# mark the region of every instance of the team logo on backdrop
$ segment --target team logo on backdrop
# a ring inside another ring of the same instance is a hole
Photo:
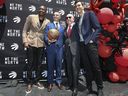
[[[5,48],[5,47],[4,43],[0,43],[0,50],[4,50]]]
[[[22,30],[14,29],[8,29],[7,32],[7,36],[14,37],[20,37],[21,36],[20,31]]]
[[[71,0],[71,5],[74,6],[75,2],[74,0],[72,2]]]
[[[11,71],[8,75],[10,79],[11,78],[13,79],[17,77],[17,73],[15,71]]]
[[[43,78],[44,76],[46,79],[47,75],[47,71],[45,70],[41,73]]]
[[[51,2],[53,0],[44,0],[47,2]]]
[[[74,17],[79,17],[78,13],[75,11],[71,11],[68,13],[73,14]]]
[[[15,51],[18,50],[19,46],[17,43],[13,43],[11,46],[11,49]]]
[[[59,9],[60,14],[63,15],[65,14],[65,11],[61,9],[60,11]]]
[[[36,11],[36,7],[33,5],[32,5],[28,7],[29,11],[31,12],[35,12]]]
[[[7,16],[0,16],[0,23],[6,23],[7,21]]]
[[[12,10],[22,11],[23,9],[23,8],[22,4],[14,3],[10,3],[10,5],[9,9]]]
[[[25,63],[28,63],[28,59],[25,59]]]
[[[0,70],[0,79],[2,79],[2,72]]]
[[[56,3],[59,4],[63,5],[67,5],[67,1],[65,0],[56,0]]]
[[[13,22],[18,23],[20,23],[21,19],[20,17],[16,16],[13,18]]]
[[[15,64],[13,65],[19,64],[19,62],[18,57],[5,57],[5,64],[8,65],[6,64],[10,65]]]
[[[53,14],[53,8],[47,7],[47,9],[46,13],[49,14]]]

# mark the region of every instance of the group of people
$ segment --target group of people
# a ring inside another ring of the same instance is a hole
[[[101,31],[101,28],[96,16],[94,12],[85,8],[84,3],[79,0],[75,2],[75,8],[76,12],[78,12],[79,16],[80,17],[76,18],[71,14],[67,14],[66,17],[66,24],[68,25],[64,29],[60,22],[61,16],[60,12],[58,10],[54,12],[53,17],[53,22],[50,22],[50,20],[46,18],[46,8],[44,5],[40,6],[38,13],[39,14],[33,15],[29,15],[26,20],[23,30],[23,43],[25,48],[26,46],[27,50],[27,54],[28,60],[27,69],[28,73],[27,78],[27,87],[26,92],[29,93],[32,91],[32,86],[36,86],[40,89],[43,89],[44,87],[39,81],[41,77],[40,64],[41,64],[42,54],[44,52],[44,48],[46,48],[46,54],[47,70],[48,72],[47,77],[48,87],[48,92],[52,92],[53,84],[55,83],[61,91],[63,89],[62,82],[61,70],[62,66],[62,62],[64,59],[65,65],[65,70],[67,78],[67,82],[68,86],[66,86],[66,90],[72,90],[72,96],[77,96],[78,92],[78,79],[80,67],[80,63],[84,67],[86,74],[85,73],[87,89],[86,93],[90,96],[93,94],[92,83],[93,80],[95,80],[97,87],[97,95],[100,96],[104,96],[102,89],[103,89],[103,85],[101,69],[100,69],[98,53],[97,48],[97,40],[98,36]],[[56,39],[49,39],[48,34],[48,33],[50,29],[55,29],[59,31],[59,37]],[[32,71],[36,72],[36,77],[33,77],[32,72]],[[56,75],[54,78],[54,70],[56,70]]]

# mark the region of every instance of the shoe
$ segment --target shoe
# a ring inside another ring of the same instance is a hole
[[[77,96],[78,92],[77,88],[76,90],[75,88],[72,93],[72,96]]]
[[[98,89],[97,95],[100,96],[104,96],[102,89]]]
[[[26,94],[28,94],[32,92],[32,85],[30,84],[27,85]]]
[[[44,86],[39,82],[37,82],[36,85],[38,89],[44,89]]]
[[[63,86],[60,84],[57,85],[60,90],[63,90]]]
[[[93,96],[93,90],[91,89],[86,89],[86,91],[84,93],[88,96]]]
[[[72,90],[72,87],[67,86],[66,85],[65,90],[70,91]]]
[[[49,84],[48,88],[48,92],[51,92],[53,85],[54,84]]]

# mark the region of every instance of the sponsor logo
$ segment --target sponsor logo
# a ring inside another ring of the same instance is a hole
[[[19,46],[17,43],[13,43],[11,46],[11,49],[15,51],[18,50]]]
[[[20,23],[21,19],[20,17],[16,16],[13,18],[13,22],[18,23]]]
[[[10,79],[11,78],[13,79],[17,77],[17,73],[15,71],[11,71],[8,75]]]
[[[28,8],[30,12],[35,12],[36,11],[36,7],[34,5],[30,5],[32,6],[28,6],[30,7]]]

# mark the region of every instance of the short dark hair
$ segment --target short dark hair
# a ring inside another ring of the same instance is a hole
[[[81,3],[84,7],[84,2],[80,0],[76,0],[74,4],[74,7],[78,2],[82,2]]]

